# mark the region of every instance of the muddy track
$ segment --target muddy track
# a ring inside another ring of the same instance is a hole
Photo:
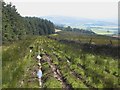
[[[59,81],[60,81],[63,87],[61,87],[68,90],[72,90],[72,86],[69,84],[68,83],[65,78],[64,76],[63,78],[63,76],[58,68],[53,64],[51,59],[49,55],[47,54],[43,56],[47,58],[44,58],[44,60],[48,62],[49,66],[50,66],[53,73],[54,73],[54,77]]]

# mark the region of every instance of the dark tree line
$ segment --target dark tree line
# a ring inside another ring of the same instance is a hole
[[[83,34],[95,34],[93,31],[89,30],[81,29],[77,28],[73,28],[69,26],[65,27],[64,26],[60,26],[56,25],[55,28],[58,29],[65,31],[75,32]]]
[[[2,2],[2,36],[3,44],[7,42],[13,42],[11,41],[21,40],[25,38],[26,36],[31,35],[46,35],[51,34],[55,32],[54,24],[51,22],[47,20],[42,19],[35,17],[22,17],[17,11],[16,7],[10,3],[8,4],[7,4],[4,2]]]

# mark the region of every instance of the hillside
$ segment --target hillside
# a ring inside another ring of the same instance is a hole
[[[79,44],[72,44],[62,43],[44,36],[39,36],[35,37],[30,37],[25,40],[6,46],[3,47],[3,60],[2,69],[3,67],[2,76],[3,74],[2,81],[2,87],[5,88],[39,88],[36,72],[35,73],[37,66],[38,68],[38,62],[36,58],[39,54],[43,57],[40,61],[43,73],[42,80],[42,88],[64,88],[70,90],[73,88],[115,88],[119,87],[118,82],[118,76],[119,78],[118,69],[118,64],[117,59],[112,58],[104,55],[98,55],[86,52],[80,48]],[[32,52],[29,52],[29,47],[33,46]]]
[[[51,34],[55,32],[54,25],[53,23],[47,20],[38,18],[36,17],[23,17],[18,13],[16,8],[15,7],[15,6],[10,3],[11,4],[6,4],[4,1],[2,4],[3,7],[2,12],[2,29],[3,35],[2,33],[3,44],[8,42],[12,42],[16,40],[20,40],[24,38],[29,35],[44,35]]]
[[[1,73],[2,79],[2,86],[3,90],[9,89],[13,90],[14,89],[25,89],[23,90],[30,89],[43,89],[47,90],[54,89],[70,90],[81,89],[85,89],[89,90],[101,88],[103,90],[107,88],[109,89],[120,88],[120,84],[119,79],[120,76],[118,66],[119,68],[118,61],[120,58],[120,52],[119,38],[101,35],[99,35],[90,30],[80,29],[69,26],[66,27],[56,26],[49,20],[43,19],[36,17],[22,17],[17,11],[14,5],[10,4],[3,3],[2,4],[3,8],[2,29],[3,33],[2,36],[3,40],[3,44],[0,48],[1,52],[0,52],[2,60],[1,62],[2,69]]]

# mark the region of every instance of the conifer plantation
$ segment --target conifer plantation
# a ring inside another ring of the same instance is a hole
[[[9,42],[15,41],[17,40],[21,40],[25,38],[26,36],[31,35],[46,35],[51,34],[55,32],[54,24],[50,21],[43,19],[42,19],[35,17],[22,17],[17,11],[16,7],[10,3],[11,4],[6,4],[4,1],[2,4],[3,9],[2,7],[2,31],[3,35],[2,33],[3,44]]]

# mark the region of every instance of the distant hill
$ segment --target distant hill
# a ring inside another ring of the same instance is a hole
[[[113,18],[109,19],[108,18],[104,19],[94,19],[84,18],[76,17],[62,16],[44,16],[41,18],[47,19],[52,21],[55,25],[63,27],[67,27],[69,26],[73,28],[77,28],[86,30],[91,31],[92,31],[97,34],[105,35],[109,35],[118,34],[118,23],[117,19],[111,19]]]
[[[81,26],[82,27],[83,25],[83,27],[98,26],[117,26],[117,22],[116,22],[112,20],[111,21],[106,19],[106,20],[101,21],[103,20],[96,20],[85,18],[72,17],[62,16],[43,16],[42,18],[50,20],[55,24],[59,25],[68,26],[79,28]]]

